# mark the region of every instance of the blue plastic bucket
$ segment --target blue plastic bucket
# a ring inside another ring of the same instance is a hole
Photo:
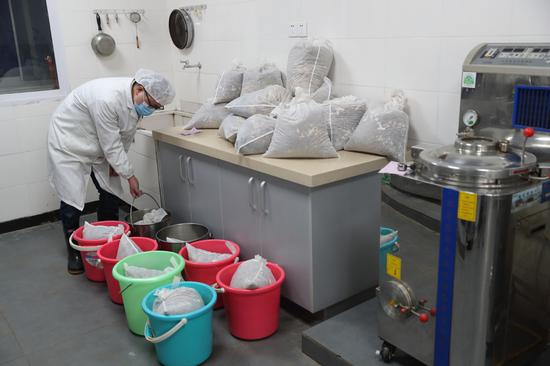
[[[391,240],[383,244],[380,244],[379,265],[380,271],[385,272],[386,270],[386,259],[388,253],[394,253],[399,250],[399,246],[398,241],[399,237],[394,229],[384,227],[380,227],[380,236],[387,235],[394,233],[396,233],[395,237]]]
[[[153,303],[156,298],[155,293],[156,289],[148,293],[143,300],[142,307],[148,319],[144,331],[146,340],[154,344],[158,361],[165,366],[193,366],[201,364],[209,358],[212,352],[213,336],[213,308],[217,298],[215,290],[210,286],[197,282],[181,282],[174,285],[168,285],[157,288],[164,288],[187,287],[195,289],[203,299],[205,306],[190,313],[179,315],[163,315],[153,311]]]

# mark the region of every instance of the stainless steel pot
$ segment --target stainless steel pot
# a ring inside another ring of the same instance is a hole
[[[110,55],[115,51],[116,43],[112,36],[103,32],[101,25],[101,19],[99,13],[96,13],[96,19],[98,27],[98,33],[92,38],[91,42],[91,46],[96,55],[101,56],[108,56]]]
[[[130,213],[125,217],[125,221],[128,222],[131,227],[131,231],[134,236],[147,237],[155,239],[157,232],[161,229],[167,226],[171,223],[171,213],[166,210],[167,214],[160,222],[152,224],[134,224],[143,219],[143,216],[150,211],[149,209],[133,211],[135,197],[130,208]],[[150,196],[159,209],[161,207],[157,201],[153,196],[149,194],[144,192],[144,195]]]
[[[177,48],[182,49],[191,48],[194,38],[194,26],[193,21],[191,17],[184,8],[179,8],[172,11],[169,18],[169,30],[172,41]]]
[[[157,232],[156,239],[159,245],[159,249],[162,250],[177,252],[187,243],[208,239],[212,237],[212,236],[207,227],[196,223],[181,223],[179,224],[171,225],[162,229]],[[167,238],[171,238],[181,240],[183,243],[173,243],[167,240]]]

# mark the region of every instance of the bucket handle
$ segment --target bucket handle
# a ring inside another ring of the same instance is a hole
[[[225,289],[224,288],[220,288],[219,284],[217,283],[212,284],[211,286],[215,291],[217,293],[225,293]]]
[[[151,336],[148,334],[153,334],[150,324],[149,320],[145,323],[144,336],[147,341],[154,344],[162,342],[166,340],[179,331],[182,327],[186,325],[188,321],[186,318],[182,318],[175,326],[165,333],[157,337]]]
[[[130,224],[133,225],[134,225],[133,217],[132,213],[133,214],[134,203],[137,197],[134,197],[132,201],[132,203],[130,207]],[[148,196],[154,201],[157,206],[157,208],[161,208],[161,207],[157,200],[150,194],[146,192],[142,192],[143,194]]]
[[[103,245],[104,244],[97,246],[80,246],[74,243],[73,238],[74,232],[70,235],[69,239],[69,243],[72,248],[79,251],[84,252],[90,252],[99,250]]]

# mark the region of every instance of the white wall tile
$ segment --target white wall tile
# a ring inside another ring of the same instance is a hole
[[[0,106],[0,121],[13,121],[14,119],[15,111],[15,107],[10,105],[2,105],[4,106]],[[0,94],[0,101],[2,97]]]
[[[87,78],[91,79],[99,76],[97,60],[97,56],[94,53],[89,44],[74,46],[69,46],[65,47],[67,73],[69,80]]]
[[[18,123],[20,122],[14,119],[12,120],[4,121],[0,121],[0,155],[13,154],[23,151],[24,146],[20,142]]]
[[[437,90],[438,84],[440,57],[440,47],[442,40],[435,38],[391,38],[386,40],[386,47],[385,51],[386,63],[385,73],[386,75],[386,87],[426,91]]]
[[[352,0],[339,1],[343,14],[344,37],[355,38],[365,38],[374,37],[378,38],[386,36],[389,31],[387,26],[388,16],[388,6],[390,2],[375,0],[364,0],[362,1]]]
[[[61,27],[64,46],[77,46],[85,43],[89,43],[93,37],[98,33],[97,28],[93,14],[89,11],[75,11],[59,17],[61,23]]]
[[[548,42],[548,36],[550,36],[550,30],[548,24],[547,14],[550,12],[550,3],[543,0],[528,0],[521,3],[513,2],[511,11],[512,15],[512,25],[515,32],[507,32],[508,35],[520,35],[534,37],[544,36],[545,42]]]
[[[438,112],[437,135],[436,141],[442,145],[453,143],[456,137],[456,133],[458,132],[458,126],[460,118],[459,112],[460,100],[460,94],[440,93],[438,97]]]
[[[439,122],[438,119],[438,107],[437,103],[438,97],[438,93],[434,92],[425,92],[413,90],[404,90],[405,95],[407,98],[407,106],[406,110],[410,117],[409,139],[424,142],[431,142],[438,141],[438,137],[437,126]]]
[[[29,215],[29,211],[28,188],[24,185],[17,186],[13,186],[8,188],[0,188],[0,202],[2,202],[2,208],[0,211],[0,222],[9,221]]]
[[[23,159],[21,159],[21,154],[14,154],[8,155],[0,156],[0,170],[2,173],[2,177],[0,180],[0,189],[21,185],[25,184],[25,176],[26,178],[25,165]]]
[[[30,151],[42,149],[45,149],[47,145],[47,138],[50,120],[50,116],[46,115],[42,116],[37,116],[18,119],[16,123],[18,131],[19,139],[24,151]]]
[[[55,101],[43,100],[45,101],[34,102],[34,101],[23,105],[19,105],[14,108],[15,116],[17,119],[23,118],[39,116],[50,116],[58,106],[59,101]]]
[[[440,34],[441,24],[442,0],[422,0],[418,1],[400,0],[388,1],[388,13],[386,26],[390,37],[417,37],[436,36]]]
[[[516,2],[512,0],[486,0],[482,1],[470,0],[442,0],[443,6],[441,16],[441,35],[446,36],[457,36],[459,37],[480,35],[487,36],[513,34],[517,32],[514,20],[512,18],[517,15],[512,13],[512,5]],[[523,12],[525,1],[520,2]]]
[[[332,75],[333,79],[341,83],[379,87],[383,87],[385,82],[385,66],[386,62],[384,50],[385,40],[378,38],[376,39],[336,39],[332,41],[334,50],[334,61]]]
[[[32,215],[38,212],[47,212],[55,210],[59,208],[60,202],[57,196],[46,179],[38,182],[32,183],[26,185],[28,195],[27,199],[29,203],[28,208],[28,215]]]
[[[21,158],[22,164],[21,169],[23,169],[25,174],[24,177],[26,183],[35,183],[41,181],[46,181],[48,178],[47,149],[42,149],[40,150],[31,151],[21,154]]]
[[[137,51],[135,44],[119,44],[112,55],[98,59],[98,73],[97,77],[110,77],[129,76],[133,76],[138,69],[137,60]]]

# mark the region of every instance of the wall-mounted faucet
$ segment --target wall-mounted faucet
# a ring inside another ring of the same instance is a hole
[[[201,63],[199,62],[195,64],[191,64],[190,65],[189,60],[181,60],[180,63],[183,64],[183,69],[193,68],[197,68],[200,70],[202,67]]]

